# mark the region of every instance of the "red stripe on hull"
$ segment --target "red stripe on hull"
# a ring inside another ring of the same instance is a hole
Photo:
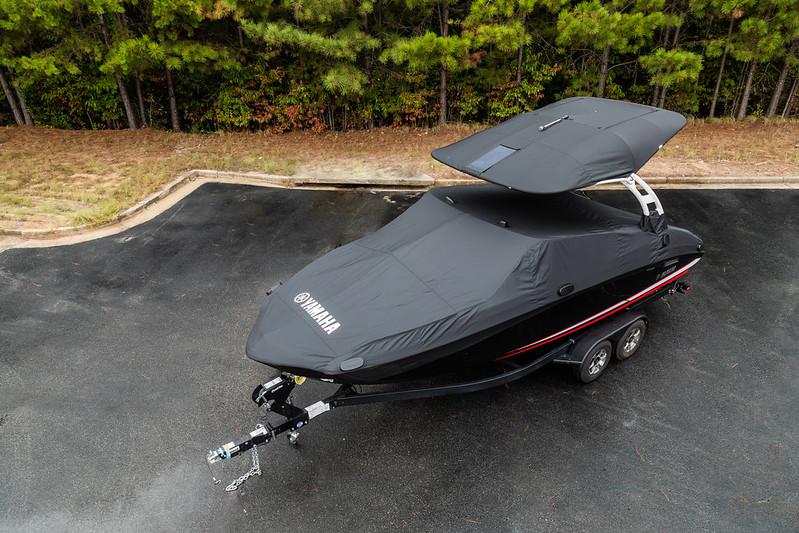
[[[665,285],[685,274],[688,270],[698,262],[701,258],[696,258],[687,265],[652,285],[635,294],[629,298],[618,303],[582,321],[549,336],[534,342],[511,351],[505,355],[496,359],[496,361],[511,357],[528,351],[582,329],[606,318],[610,316],[656,291]]]

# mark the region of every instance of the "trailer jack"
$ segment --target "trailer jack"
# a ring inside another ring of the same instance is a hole
[[[314,417],[330,409],[330,404],[320,401],[306,408],[299,408],[293,405],[290,394],[299,380],[292,375],[282,374],[276,378],[255,388],[253,392],[253,399],[265,413],[263,424],[259,424],[253,431],[236,440],[230,442],[208,452],[207,460],[210,464],[239,455],[257,445],[269,442],[275,439],[277,435],[290,431],[290,435],[296,443],[297,435],[297,430],[304,426]],[[270,411],[282,416],[286,419],[277,425],[273,425],[265,420]]]

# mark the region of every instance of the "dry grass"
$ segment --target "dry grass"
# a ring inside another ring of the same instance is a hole
[[[799,120],[776,120],[750,119],[740,122],[729,119],[692,121],[649,163],[643,168],[642,175],[659,176],[771,176],[799,175]]]
[[[303,174],[365,175],[378,174],[409,176],[425,173],[439,179],[456,177],[460,174],[434,161],[429,155],[434,148],[453,142],[481,129],[473,126],[453,125],[434,129],[386,129],[318,134],[295,132],[279,135],[257,133],[179,134],[153,130],[125,131],[67,131],[26,127],[0,129],[0,227],[48,228],[84,224],[100,224],[159,189],[184,171],[191,169],[250,171],[282,175]],[[740,122],[721,121],[692,121],[640,172],[646,176],[704,176],[799,175],[799,121],[775,121],[753,120]]]

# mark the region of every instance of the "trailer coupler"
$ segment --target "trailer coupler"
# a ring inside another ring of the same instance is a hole
[[[252,394],[252,399],[264,412],[263,423],[257,425],[253,431],[214,450],[209,451],[206,459],[209,465],[238,455],[261,444],[270,442],[275,439],[277,435],[287,432],[290,442],[297,444],[298,430],[309,422],[314,417],[329,410],[331,406],[323,400],[304,408],[294,407],[290,394],[296,385],[305,379],[286,374],[282,374],[272,380],[255,388]],[[285,420],[275,425],[268,422],[267,418],[270,412],[283,416]]]

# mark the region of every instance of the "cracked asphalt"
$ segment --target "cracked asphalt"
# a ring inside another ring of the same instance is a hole
[[[119,234],[71,246],[7,250],[0,253],[0,519],[0,529],[11,531],[470,531],[799,531],[799,261],[799,190],[666,190],[659,193],[671,222],[694,231],[705,240],[707,255],[687,276],[694,290],[651,304],[649,334],[641,350],[627,362],[614,362],[599,381],[581,386],[564,368],[552,365],[507,386],[462,396],[338,409],[312,420],[295,448],[282,439],[259,448],[263,475],[248,480],[238,493],[225,493],[223,485],[248,470],[248,457],[221,463],[213,473],[225,483],[215,486],[203,458],[207,450],[253,428],[260,418],[248,396],[271,370],[243,356],[245,340],[267,290],[331,248],[377,230],[411,204],[418,195],[357,190],[291,190],[208,183],[153,220]],[[333,390],[326,383],[310,382],[298,388],[297,402],[307,406]],[[614,205],[630,205],[625,191],[597,191],[591,196]]]

